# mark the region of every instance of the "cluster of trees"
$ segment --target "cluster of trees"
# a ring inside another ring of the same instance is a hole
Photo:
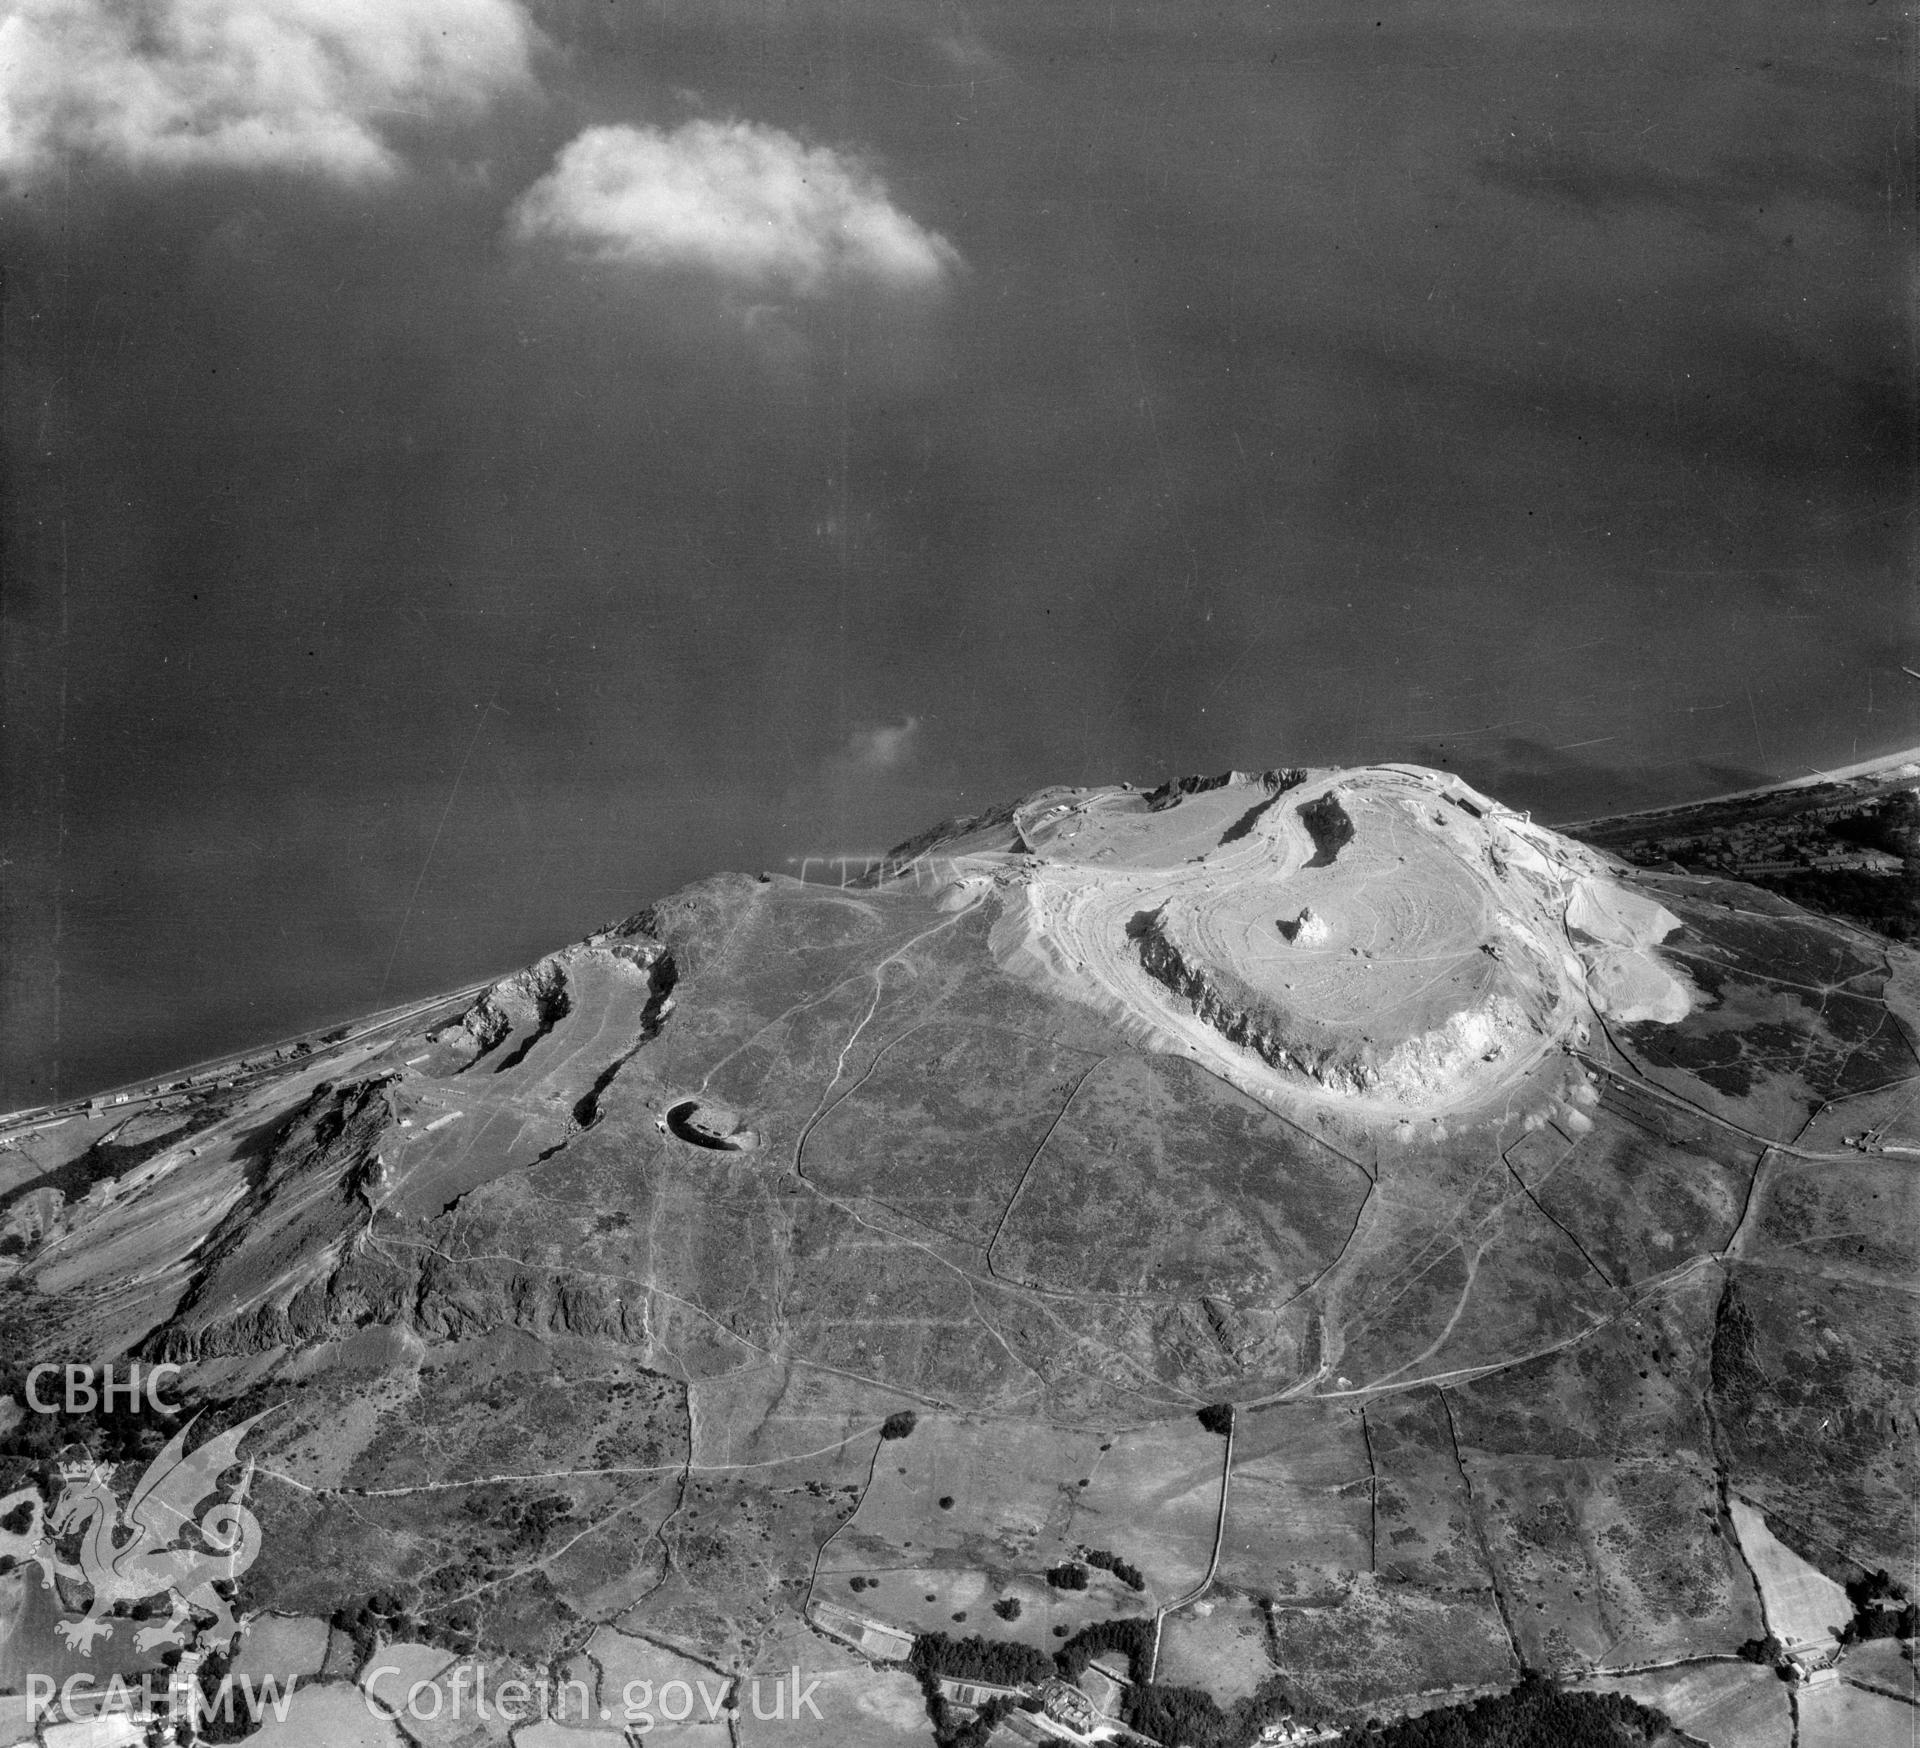
[[[964,1732],[973,1727],[955,1721],[937,1692],[938,1676],[1010,1686],[1036,1687],[1054,1676],[1077,1683],[1094,1657],[1117,1652],[1135,1677],[1144,1667],[1153,1639],[1152,1619],[1139,1617],[1094,1622],[1070,1638],[1051,1659],[1031,1646],[930,1633],[917,1638],[909,1664],[919,1676],[942,1748],[975,1748]],[[1137,1681],[1128,1689],[1125,1724],[1160,1742],[1200,1748],[1246,1748],[1265,1724],[1293,1715],[1294,1709],[1278,1677],[1226,1710],[1201,1689]]]
[[[918,1635],[909,1658],[909,1666],[916,1674],[928,1677],[942,1676],[1006,1686],[1035,1685],[1056,1675],[1056,1661],[1034,1647],[1010,1641],[990,1640],[975,1634],[959,1638],[936,1632]]]
[[[259,1725],[245,1707],[230,1700],[221,1705],[220,1685],[231,1669],[230,1652],[215,1650],[205,1657],[198,1670],[198,1682],[205,1704],[201,1710],[196,1728],[188,1740],[206,1744],[224,1744],[240,1741],[253,1734]],[[164,1660],[169,1668],[178,1663],[178,1651],[168,1653]],[[297,1676],[289,1685],[299,1685]]]
[[[1433,1711],[1383,1727],[1376,1722],[1346,1732],[1341,1748],[1631,1748],[1658,1742],[1669,1736],[1671,1725],[1661,1713],[1618,1693],[1567,1693],[1542,1676],[1530,1675],[1508,1694]]]
[[[1145,1580],[1139,1569],[1112,1552],[1095,1549],[1086,1551],[1085,1557],[1087,1565],[1107,1571],[1136,1592],[1145,1590]]]
[[[1070,1591],[1084,1591],[1089,1588],[1090,1577],[1086,1567],[1074,1561],[1066,1561],[1048,1569],[1045,1575],[1048,1583],[1055,1588]]]
[[[917,1414],[911,1410],[901,1410],[889,1415],[881,1426],[880,1437],[884,1440],[904,1439],[912,1433],[917,1424]]]
[[[1854,1615],[1841,1631],[1839,1637],[1842,1645],[1886,1637],[1910,1638],[1920,1634],[1920,1608],[1911,1601],[1905,1588],[1891,1577],[1884,1568],[1845,1584],[1846,1594],[1854,1607]]]
[[[1883,1568],[1848,1581],[1844,1587],[1854,1611],[1852,1618],[1835,1632],[1841,1646],[1882,1638],[1911,1638],[1920,1635],[1920,1607],[1911,1600],[1906,1589]],[[1792,1679],[1793,1670],[1787,1660],[1786,1647],[1774,1634],[1748,1640],[1738,1646],[1738,1654],[1749,1662],[1774,1666],[1784,1679]]]
[[[55,1462],[71,1459],[83,1448],[89,1461],[106,1464],[150,1461],[186,1420],[187,1414],[159,1413],[143,1395],[131,1405],[117,1394],[111,1412],[99,1406],[82,1412],[45,1414],[30,1411],[26,1404],[27,1362],[0,1363],[0,1397],[10,1398],[23,1411],[13,1426],[0,1434],[0,1491],[9,1491],[34,1478],[45,1480]],[[42,1400],[60,1399],[65,1387],[63,1374],[41,1379],[39,1389]],[[90,1366],[89,1376],[98,1398],[99,1373]],[[0,1345],[12,1332],[0,1325]]]
[[[575,1507],[572,1499],[565,1495],[553,1494],[538,1497],[520,1506],[512,1526],[516,1547],[534,1550],[541,1548],[550,1529],[559,1522],[572,1516]]]
[[[1278,1678],[1270,1678],[1254,1693],[1224,1710],[1204,1689],[1156,1684],[1131,1687],[1125,1722],[1132,1728],[1163,1743],[1188,1745],[1192,1748],[1245,1748],[1265,1725],[1293,1715],[1293,1705]]]
[[[1622,1694],[1566,1692],[1548,1679],[1531,1673],[1512,1692],[1385,1725],[1374,1719],[1345,1732],[1340,1748],[1645,1748],[1668,1737],[1672,1726],[1661,1713]],[[1135,1676],[1142,1669],[1152,1641],[1152,1620],[1133,1618],[1094,1623],[1073,1636],[1051,1659],[1031,1646],[926,1633],[916,1641],[909,1665],[922,1682],[941,1748],[980,1748],[1015,1701],[998,1701],[971,1720],[957,1720],[937,1691],[940,1676],[1007,1686],[1037,1687],[1053,1676],[1077,1682],[1092,1659],[1108,1652],[1120,1653]],[[1135,1681],[1128,1691],[1124,1724],[1152,1740],[1196,1748],[1246,1748],[1264,1726],[1296,1714],[1280,1677],[1272,1677],[1253,1694],[1224,1709],[1201,1688]],[[1879,1582],[1869,1597],[1884,1595],[1888,1585]]]
[[[373,1591],[360,1605],[344,1604],[333,1611],[329,1623],[353,1641],[355,1669],[364,1666],[380,1641],[416,1641],[435,1645],[459,1655],[469,1655],[480,1648],[480,1620],[470,1604],[442,1612],[425,1597],[411,1607],[391,1591]],[[561,1616],[571,1616],[571,1607],[553,1593],[544,1573],[535,1575],[532,1588],[546,1590],[549,1605]]]
[[[1125,1660],[1131,1674],[1143,1669],[1152,1644],[1153,1632],[1151,1619],[1134,1617],[1091,1623],[1067,1641],[1056,1654],[1055,1662],[1062,1678],[1076,1683],[1092,1659],[1108,1652],[1118,1652]]]
[[[1232,1403],[1216,1403],[1207,1405],[1198,1411],[1197,1417],[1201,1425],[1208,1431],[1224,1437],[1232,1430],[1234,1413]]]
[[[1024,1611],[1019,1597],[1007,1596],[999,1599],[992,1606],[994,1614],[1003,1620],[1012,1621],[1018,1619]]]
[[[413,1639],[420,1630],[420,1624],[399,1599],[389,1591],[375,1591],[356,1607],[344,1604],[333,1611],[330,1624],[350,1638],[354,1647],[354,1666],[357,1670],[367,1662],[383,1632],[389,1639]]]
[[[1223,1710],[1204,1689],[1140,1681],[1153,1642],[1153,1625],[1150,1618],[1127,1618],[1094,1623],[1074,1636],[1059,1651],[1055,1660],[1063,1678],[1077,1682],[1092,1659],[1111,1651],[1123,1656],[1134,1684],[1128,1690],[1124,1722],[1133,1729],[1160,1742],[1200,1748],[1246,1748],[1265,1724],[1290,1716],[1295,1710],[1280,1678],[1272,1677],[1255,1692]]]
[[[1784,1644],[1775,1635],[1769,1634],[1762,1638],[1753,1638],[1742,1642],[1737,1648],[1737,1653],[1741,1658],[1756,1664],[1773,1666],[1785,1676],[1790,1676],[1791,1672],[1786,1662],[1786,1652]]]
[[[940,1691],[937,1677],[928,1671],[916,1671],[928,1710],[938,1748],[986,1748],[1001,1719],[1021,1703],[1005,1696],[990,1701],[969,1718],[961,1716]]]
[[[1741,878],[1776,893],[1809,910],[1855,922],[1898,942],[1920,938],[1920,875],[1913,872],[1920,864],[1909,863],[1907,873],[1882,875],[1847,869],[1808,869],[1775,874],[1741,874]]]

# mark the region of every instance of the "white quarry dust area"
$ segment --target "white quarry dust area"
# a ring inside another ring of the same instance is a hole
[[[996,887],[1003,905],[990,944],[1000,965],[1104,1011],[1144,1047],[1190,1055],[1262,1101],[1319,1102],[1395,1121],[1439,1115],[1492,1101],[1565,1040],[1584,1041],[1594,1012],[1619,1021],[1678,1021],[1697,998],[1657,949],[1679,919],[1623,882],[1618,864],[1495,803],[1448,774],[1413,766],[1391,765],[1232,781],[1155,809],[1131,789],[1050,791],[1016,815],[1019,846],[958,855],[942,868],[956,904]]]

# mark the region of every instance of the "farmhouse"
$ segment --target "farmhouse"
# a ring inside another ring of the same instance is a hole
[[[1082,1734],[1094,1729],[1098,1721],[1093,1703],[1087,1694],[1078,1687],[1064,1681],[1055,1680],[1045,1683],[1039,1691],[1044,1716]]]
[[[943,1698],[953,1704],[972,1708],[977,1710],[998,1699],[1020,1699],[1027,1691],[1026,1687],[1010,1686],[952,1676],[938,1676],[935,1682]]]

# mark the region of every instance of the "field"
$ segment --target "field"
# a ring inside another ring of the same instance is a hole
[[[730,1676],[656,1645],[601,1626],[588,1643],[578,1673],[592,1676],[587,1721],[611,1719],[616,1728],[650,1724],[653,1730],[671,1730],[671,1739],[693,1748],[728,1748],[729,1736],[724,1715],[731,1686]],[[673,1721],[668,1714],[684,1711],[684,1721]],[[771,1696],[772,1679],[765,1684]]]
[[[1441,1589],[1487,1590],[1492,1578],[1472,1517],[1472,1503],[1453,1447],[1445,1406],[1436,1390],[1378,1396],[1364,1408],[1363,1430],[1377,1475],[1371,1563],[1383,1578],[1406,1580]]]
[[[1756,1597],[1720,1516],[1711,1429],[1701,1408],[1709,1371],[1705,1337],[1719,1284],[1710,1270],[1685,1275],[1589,1339],[1554,1356],[1449,1390],[1463,1457],[1519,1638],[1531,1663],[1550,1669],[1600,1662],[1630,1664],[1724,1650],[1762,1631]]]
[[[1014,1192],[1070,1097],[1097,1061],[1036,1038],[953,1023],[936,1023],[896,1034],[853,1089],[835,1103],[807,1137],[808,1177],[829,1193],[870,1196],[934,1229],[985,1246],[992,1237]]]
[[[1307,1284],[1339,1252],[1368,1189],[1366,1172],[1309,1134],[1283,1121],[1231,1086],[1183,1060],[1128,1055],[1103,1060],[1092,1068],[1037,1155],[992,1254],[996,1268],[1013,1277],[1086,1293],[1163,1297],[1204,1294],[1224,1302],[1283,1300]]]
[[[1842,1682],[1800,1693],[1798,1700],[1800,1717],[1799,1748],[1913,1748],[1920,1735],[1920,1712],[1898,1700]]]
[[[1506,1160],[1547,1215],[1576,1237],[1584,1253],[1609,1281],[1620,1287],[1659,1274],[1690,1256],[1723,1248],[1735,1231],[1761,1148],[1684,1110],[1662,1102],[1634,1084],[1603,1075],[1589,1133],[1569,1136],[1549,1125],[1506,1150]]]
[[[1274,1656],[1291,1690],[1307,1701],[1360,1714],[1404,1695],[1435,1689],[1507,1685],[1517,1678],[1518,1668],[1491,1596],[1441,1597],[1415,1586],[1377,1581],[1362,1573],[1337,1606],[1313,1608],[1274,1607],[1272,1613]]]
[[[1714,1526],[1715,1479],[1705,1466],[1645,1459],[1608,1463],[1472,1455],[1468,1459],[1477,1494],[1486,1494],[1492,1509],[1490,1546],[1517,1637],[1531,1665],[1548,1669],[1654,1661],[1724,1648],[1761,1627],[1744,1573]]]
[[[404,1371],[376,1392],[349,1374],[323,1374],[311,1385],[282,1393],[282,1405],[262,1426],[266,1472],[253,1493],[264,1546],[242,1589],[248,1606],[321,1614],[380,1590],[399,1590],[457,1643],[478,1639],[534,1657],[565,1627],[554,1602],[603,1611],[625,1606],[656,1576],[660,1557],[652,1530],[675,1506],[687,1454],[685,1414],[679,1387],[629,1362],[511,1336],[472,1345],[464,1363]],[[322,1476],[346,1493],[275,1482],[271,1471]],[[358,1400],[362,1412],[342,1415],[340,1404]],[[330,1448],[345,1433],[349,1451]]]
[[[526,1725],[514,1732],[514,1748],[629,1748],[630,1739],[624,1730],[564,1724],[548,1719]]]
[[[60,1682],[81,1673],[104,1685],[115,1672],[137,1685],[141,1671],[158,1671],[162,1652],[158,1649],[141,1652],[128,1625],[114,1622],[112,1634],[96,1642],[89,1657],[69,1647],[56,1629],[63,1612],[57,1594],[42,1585],[39,1568],[26,1565],[0,1575],[0,1688],[21,1693],[30,1674],[46,1675]]]
[[[1776,1156],[1769,1166],[1743,1241],[1743,1254],[1754,1261],[1899,1292],[1920,1278],[1920,1175],[1911,1159],[1861,1157],[1857,1162],[1807,1161]],[[1827,1114],[1825,1142],[1838,1147],[1840,1128],[1852,1134],[1865,1126],[1868,1114],[1847,1105]],[[1811,1152],[1820,1146],[1803,1140]]]
[[[835,1670],[819,1677],[818,1689],[811,1694],[811,1706],[790,1709],[785,1719],[757,1719],[749,1702],[734,1727],[739,1748],[932,1748],[933,1735],[924,1698],[914,1677],[898,1671],[860,1670]],[[771,1711],[775,1703],[771,1683],[762,1694],[763,1709]],[[803,1665],[802,1693],[815,1672]],[[796,1695],[789,1685],[786,1703],[793,1708]]]
[[[1358,1385],[1371,1386],[1446,1374],[1549,1346],[1601,1321],[1613,1307],[1614,1294],[1568,1234],[1547,1217],[1495,1158],[1444,1199],[1430,1182],[1404,1197],[1398,1179],[1428,1170],[1429,1161],[1384,1163],[1378,1196],[1383,1223],[1391,1209],[1396,1223],[1373,1243],[1338,1286],[1338,1368]],[[1422,1202],[1426,1219],[1410,1218]]]
[[[1663,1712],[1676,1725],[1712,1748],[1792,1748],[1794,1733],[1788,1690],[1769,1667],[1734,1660],[1620,1676],[1598,1676],[1579,1684],[1583,1688],[1624,1693]]]
[[[397,1710],[405,1705],[408,1692],[414,1684],[433,1681],[457,1660],[446,1648],[417,1642],[393,1641],[381,1645],[368,1670],[361,1672],[360,1680],[362,1688],[387,1710]]]
[[[405,1738],[423,1748],[506,1748],[513,1734],[513,1723],[493,1702],[503,1680],[524,1678],[531,1672],[515,1665],[484,1665],[465,1659],[440,1672],[433,1682],[438,1696],[439,1715],[429,1716],[435,1709],[435,1697],[422,1693],[412,1707],[403,1711],[400,1723]],[[479,1717],[480,1688],[483,1666],[488,1717]],[[408,1690],[404,1689],[397,1698],[399,1706],[407,1706]]]
[[[822,1552],[815,1594],[912,1630],[981,1631],[1053,1649],[1059,1637],[1097,1619],[1144,1612],[1197,1583],[1210,1557],[1223,1443],[1193,1422],[1104,1435],[927,1415],[906,1438],[882,1442],[857,1513]],[[1148,1588],[1136,1592],[1106,1571],[1091,1568],[1086,1590],[1049,1586],[1043,1574],[1087,1548],[1109,1551],[1140,1569]],[[991,1605],[1011,1597],[1021,1605],[1011,1623],[993,1615]]]
[[[399,1748],[404,1741],[393,1724],[375,1716],[357,1686],[329,1682],[302,1686],[293,1697],[284,1722],[269,1713],[259,1730],[248,1739],[256,1748]]]
[[[271,1676],[284,1680],[292,1676],[308,1676],[318,1673],[324,1663],[329,1643],[328,1622],[311,1616],[268,1615],[249,1622],[231,1667],[234,1675]]]
[[[1800,1140],[1801,1145],[1818,1152],[1840,1152],[1851,1138],[1870,1133],[1876,1143],[1920,1149],[1920,1086],[1909,1078],[1880,1090],[1856,1095],[1815,1114]],[[1920,1005],[1920,954],[1909,954],[1890,960],[1890,974],[1885,999],[1898,1020],[1898,998],[1903,991]]]
[[[1169,1617],[1164,1626],[1155,1678],[1160,1683],[1198,1686],[1215,1695],[1223,1705],[1252,1693],[1277,1672],[1269,1650],[1269,1635],[1263,1609],[1243,1597],[1215,1594],[1208,1602]]]
[[[1882,1639],[1867,1641],[1849,1649],[1845,1656],[1844,1671],[1849,1680],[1877,1689],[1912,1704],[1920,1704],[1920,1669],[1916,1669],[1911,1647],[1901,1641]]]
[[[1840,1630],[1852,1619],[1853,1607],[1843,1588],[1781,1542],[1768,1527],[1763,1513],[1742,1499],[1732,1498],[1728,1506],[1743,1553],[1759,1584],[1767,1626],[1789,1649],[1805,1647],[1820,1651],[1830,1650]]]
[[[1220,1582],[1245,1592],[1305,1603],[1322,1602],[1343,1589],[1345,1576],[1371,1567],[1371,1473],[1366,1442],[1358,1413],[1346,1408],[1299,1404],[1239,1416],[1220,1570]]]
[[[1744,1262],[1736,1268],[1718,1312],[1713,1374],[1716,1414],[1727,1444],[1731,1487],[1766,1511],[1778,1534],[1831,1576],[1851,1576],[1850,1562],[1869,1569],[1908,1570],[1912,1555],[1911,1494],[1916,1462],[1914,1391],[1920,1380],[1920,1335],[1908,1296],[1869,1283]]]

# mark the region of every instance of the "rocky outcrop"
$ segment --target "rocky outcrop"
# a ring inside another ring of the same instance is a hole
[[[258,1329],[266,1338],[219,1351],[260,1351],[302,1320],[291,1309],[321,1293],[367,1222],[369,1193],[380,1173],[377,1148],[398,1122],[391,1094],[396,1077],[378,1077],[337,1087],[323,1082],[260,1148],[249,1169],[247,1192],[205,1239],[195,1256],[195,1278],[167,1327],[155,1340],[166,1359],[197,1350],[203,1332],[216,1325]]]
[[[563,955],[552,955],[498,983],[483,994],[456,1023],[430,1036],[431,1044],[453,1046],[463,1059],[462,1068],[472,1067],[509,1039],[515,1040],[513,1047],[494,1066],[495,1073],[514,1067],[572,1009]]]
[[[1327,793],[1299,808],[1299,817],[1309,832],[1316,852],[1306,865],[1310,867],[1332,866],[1340,852],[1355,836],[1354,824],[1335,794]]]
[[[1271,796],[1304,783],[1308,774],[1303,770],[1289,767],[1257,772],[1228,771],[1214,776],[1191,775],[1169,780],[1145,795],[1144,800],[1150,811],[1159,811],[1176,805],[1188,796],[1236,786],[1264,789]]]
[[[570,1336],[639,1347],[649,1340],[644,1301],[630,1302],[608,1285],[531,1264],[503,1264],[497,1254],[471,1263],[408,1243],[375,1244],[363,1238],[329,1253],[329,1267],[283,1297],[250,1305],[225,1316],[207,1316],[207,1305],[186,1309],[149,1345],[152,1356],[177,1363],[263,1354],[277,1347],[303,1347],[343,1338],[370,1324],[411,1329],[429,1340],[451,1341],[510,1327],[539,1337]]]

